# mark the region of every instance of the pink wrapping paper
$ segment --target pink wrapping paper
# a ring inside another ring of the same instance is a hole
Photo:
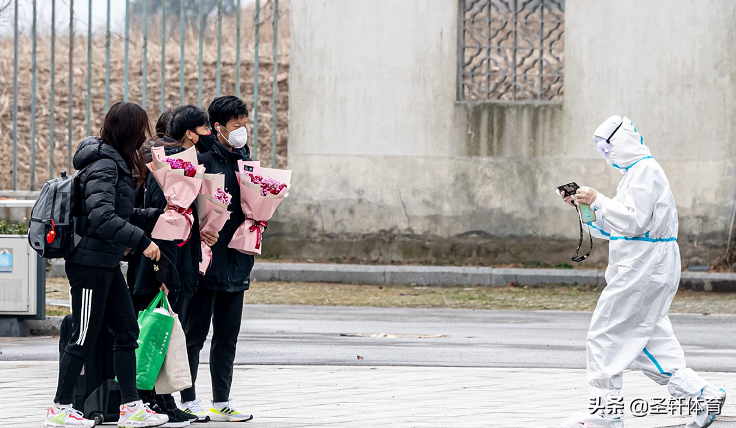
[[[207,195],[214,196],[218,188],[224,188],[224,174],[204,174],[202,186],[200,192],[201,196]],[[202,217],[203,213],[199,215]]]
[[[230,218],[230,212],[218,202],[210,199],[211,195],[200,195],[198,202],[198,212],[200,220],[200,232],[219,232]],[[210,247],[201,241],[202,259],[199,265],[199,270],[201,274],[205,274],[212,262],[212,252]],[[201,214],[204,211],[204,215]]]
[[[266,168],[261,168],[258,161],[249,162],[239,161],[240,171],[236,173],[239,180],[241,206],[246,217],[246,221],[236,230],[228,246],[243,253],[252,255],[261,254],[262,248],[262,234],[275,211],[288,192],[290,184],[291,171]],[[261,175],[265,177],[271,177],[287,185],[278,195],[267,194],[265,197],[260,194],[260,185],[252,183],[248,174],[244,172],[247,167],[252,168],[255,175]]]
[[[228,247],[235,249],[245,254],[260,255],[262,248],[262,234],[268,224],[268,221],[258,221],[250,219],[247,219],[236,231]]]
[[[157,221],[152,232],[152,238],[164,240],[187,240],[190,236],[193,219],[192,212],[189,208],[196,198],[202,185],[202,177],[205,169],[203,165],[197,166],[197,174],[194,178],[185,176],[182,170],[173,170],[167,163],[162,160],[166,158],[163,147],[155,147],[151,149],[153,161],[147,166],[160,186],[167,201],[167,208]],[[190,155],[185,151],[178,157],[185,158]],[[167,156],[172,158],[177,156]]]
[[[270,219],[278,206],[282,201],[285,195],[288,191],[288,187],[281,191],[279,195],[267,194],[265,197],[260,194],[261,185],[257,184],[251,183],[250,178],[247,174],[237,173],[239,180],[241,195],[241,205],[246,218],[250,218],[265,221]]]

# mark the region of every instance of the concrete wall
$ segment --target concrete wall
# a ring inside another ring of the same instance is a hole
[[[574,180],[613,197],[620,174],[599,158],[591,139],[594,128],[612,113],[630,116],[667,172],[678,204],[684,262],[708,262],[724,248],[736,191],[734,156],[736,84],[736,2],[722,0],[700,5],[687,0],[671,0],[599,2],[567,0],[565,8],[565,93],[562,105],[469,104],[456,102],[458,7],[455,0],[291,0],[290,130],[289,165],[294,171],[294,189],[277,213],[265,251],[274,257],[354,259],[372,261],[418,261],[489,264],[536,260],[554,263],[569,260],[578,234],[574,211],[556,198],[554,186]],[[605,251],[597,248],[595,262],[605,262]]]

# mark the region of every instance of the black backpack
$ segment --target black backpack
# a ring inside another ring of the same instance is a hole
[[[67,175],[66,171],[62,171],[59,178],[51,179],[44,184],[32,209],[29,224],[28,240],[31,247],[41,256],[45,258],[65,258],[70,256],[81,237],[75,233],[74,220],[78,212],[79,188],[79,172],[71,176]]]

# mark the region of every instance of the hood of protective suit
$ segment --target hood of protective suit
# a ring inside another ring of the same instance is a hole
[[[630,119],[624,116],[623,119],[619,115],[614,115],[605,120],[594,132],[594,141],[606,140],[621,123],[621,127],[618,129],[610,140],[612,146],[610,154],[606,160],[608,164],[618,169],[624,173],[634,164],[642,159],[652,157],[651,151],[643,142],[643,138],[637,131],[636,127]]]

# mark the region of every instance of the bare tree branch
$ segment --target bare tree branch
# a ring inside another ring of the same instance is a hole
[[[0,18],[2,18],[5,12],[10,8],[12,0],[5,0],[1,3],[0,4]]]

